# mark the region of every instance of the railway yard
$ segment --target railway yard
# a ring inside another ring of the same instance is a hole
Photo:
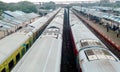
[[[93,8],[89,8],[83,7],[82,8],[75,6],[71,7],[73,8],[59,8],[48,14],[42,17],[38,18],[33,22],[27,25],[23,28],[13,33],[6,36],[0,40],[0,72],[120,72],[120,42],[120,26],[116,16],[105,13],[97,10]],[[94,12],[95,14],[92,13]]]

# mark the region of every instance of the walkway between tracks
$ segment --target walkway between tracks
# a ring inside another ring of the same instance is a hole
[[[61,67],[61,72],[78,72],[76,65],[75,59],[76,61],[75,55],[73,51],[72,41],[70,35],[70,31],[69,18],[69,13],[68,9],[65,9],[64,17],[64,21],[63,32],[63,41],[62,54]]]

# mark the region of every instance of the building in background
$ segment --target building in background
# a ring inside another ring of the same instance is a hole
[[[110,3],[110,0],[100,0],[101,3]]]

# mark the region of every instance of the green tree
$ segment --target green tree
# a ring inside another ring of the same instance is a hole
[[[49,2],[47,2],[43,4],[43,7],[46,9],[55,9],[55,3],[51,1]]]
[[[32,3],[27,1],[23,1],[16,3],[5,3],[0,1],[0,15],[1,15],[3,11],[8,10],[12,11],[19,10],[27,13],[36,12],[37,12],[37,10],[35,4]]]
[[[33,12],[37,12],[36,6],[32,3],[27,1],[23,1],[16,4],[17,9],[28,13]]]
[[[0,1],[0,16],[5,9],[6,11],[6,3],[4,3]]]

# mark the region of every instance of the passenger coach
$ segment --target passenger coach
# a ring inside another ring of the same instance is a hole
[[[0,40],[0,72],[10,72],[12,69],[16,64],[28,50],[33,43],[38,37],[40,34],[40,33],[44,28],[43,29],[44,25],[47,25],[46,22],[47,24],[49,20],[49,23],[52,19],[57,13],[60,9],[57,9],[57,10],[51,13],[46,16],[41,18],[31,24],[15,33],[11,34],[12,35],[7,36],[4,38]],[[40,21],[43,19],[42,18],[46,20]]]
[[[55,17],[51,22],[46,28],[41,35],[33,45],[30,49],[23,57],[18,63],[12,71],[13,72],[60,72],[61,60],[62,42],[63,26],[64,9],[61,9],[61,10]]]
[[[70,13],[70,17],[71,33],[73,35],[71,35],[73,38],[73,44],[77,52],[77,60],[78,68],[80,68],[80,71],[83,72],[119,72],[120,70],[120,62],[118,58],[102,43],[88,28],[84,25],[82,21],[80,21],[71,11]]]

